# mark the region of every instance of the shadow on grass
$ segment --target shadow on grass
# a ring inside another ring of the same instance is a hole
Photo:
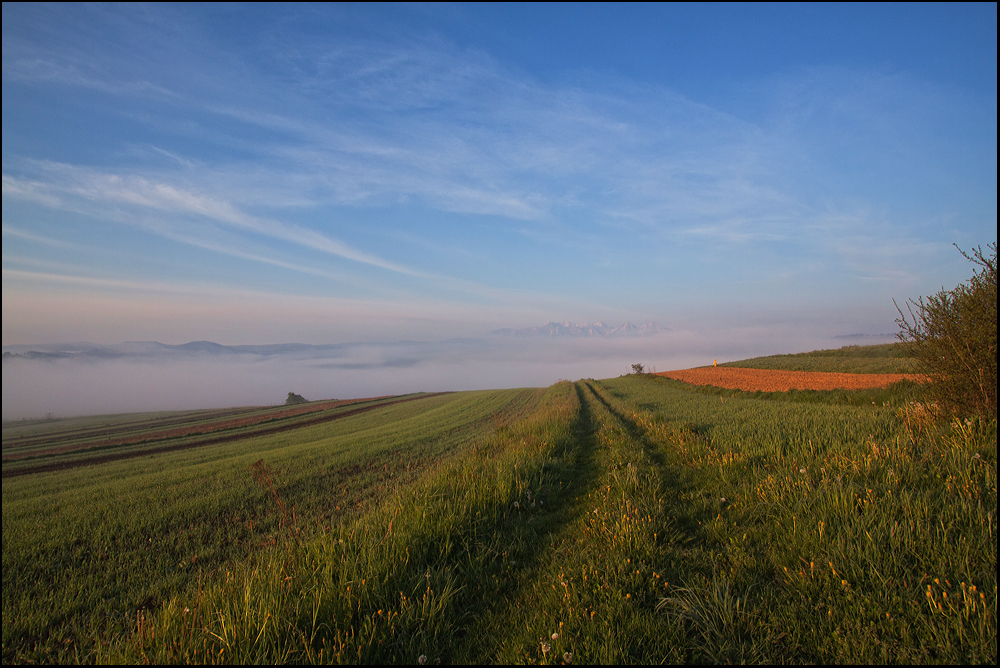
[[[602,472],[597,462],[598,443],[596,434],[599,427],[580,384],[576,382],[574,389],[579,401],[579,408],[566,438],[556,447],[552,461],[544,467],[550,476],[541,500],[545,508],[527,519],[531,527],[526,533],[521,520],[500,523],[493,527],[502,543],[520,546],[515,567],[505,571],[503,580],[492,580],[489,573],[478,573],[479,586],[469,587],[467,598],[461,602],[470,620],[462,629],[454,653],[446,659],[453,661],[483,662],[495,656],[508,637],[504,630],[514,631],[510,620],[519,619],[519,602],[525,591],[535,584],[540,574],[557,557],[553,549],[562,543],[587,511],[585,500],[596,488]]]
[[[674,534],[674,541],[663,543],[659,567],[669,579],[688,580],[695,576],[709,577],[713,573],[704,557],[705,553],[716,552],[720,547],[716,541],[705,534],[704,528],[722,509],[722,504],[718,499],[705,497],[707,473],[685,465],[672,455],[668,445],[653,440],[645,427],[629,416],[621,407],[617,407],[603,395],[602,389],[588,383],[588,388],[596,400],[600,402],[628,437],[640,445],[644,453],[655,466],[661,482],[664,510],[673,520],[678,533]],[[694,425],[684,422],[675,425],[673,439],[703,439],[709,425]],[[623,404],[627,401],[626,396],[616,395]]]

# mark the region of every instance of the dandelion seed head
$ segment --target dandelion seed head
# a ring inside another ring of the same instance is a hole
[[[542,641],[544,642],[541,642],[541,649],[543,653],[543,654],[547,653],[551,650],[551,646],[550,643],[546,642]]]
[[[419,665],[423,665],[427,663],[428,657],[425,655],[420,655],[417,660],[417,661]]]
[[[559,634],[556,632],[554,632],[551,637],[553,639],[551,640],[556,640],[559,638]]]
[[[567,664],[572,664],[573,654],[569,652],[565,652],[563,655],[563,661]]]

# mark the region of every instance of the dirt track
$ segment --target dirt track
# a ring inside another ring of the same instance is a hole
[[[727,367],[708,367],[664,372],[655,374],[695,385],[708,385],[723,388],[747,391],[781,392],[794,389],[799,390],[863,389],[882,388],[903,380],[921,382],[925,380],[923,376],[918,374],[864,374],[770,370]]]

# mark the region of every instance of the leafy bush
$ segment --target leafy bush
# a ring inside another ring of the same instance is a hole
[[[907,301],[908,316],[897,306],[900,316],[896,322],[900,326],[899,339],[910,354],[920,362],[931,379],[930,390],[942,411],[952,415],[981,415],[995,419],[997,415],[997,247],[995,242],[986,248],[992,251],[992,257],[985,256],[981,247],[974,248],[970,255],[959,249],[963,256],[980,267],[966,284],[961,284],[951,291],[943,290],[933,296]]]

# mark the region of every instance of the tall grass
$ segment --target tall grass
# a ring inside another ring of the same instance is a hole
[[[532,416],[505,428],[426,482],[401,492],[371,514],[305,543],[291,539],[229,575],[225,582],[172,602],[105,658],[130,661],[397,662],[418,661],[527,663],[652,662],[834,662],[992,661],[996,654],[996,424],[975,422],[908,430],[894,407],[811,405],[708,396],[677,385],[643,378],[555,385]]]
[[[275,531],[274,543],[224,567],[219,576],[178,592],[134,618],[128,631],[105,642],[96,658],[110,662],[565,663],[994,662],[996,658],[996,421],[935,423],[910,402],[801,402],[707,393],[665,379],[634,376],[611,380],[556,384],[539,401],[511,411],[488,431],[468,431],[466,445],[411,485],[397,487],[359,512],[320,524],[311,535],[294,521]]]
[[[782,370],[857,373],[923,373],[919,364],[900,344],[891,343],[867,346],[847,346],[840,348],[790,354],[776,355],[724,363],[718,366]]]
[[[575,409],[571,387],[565,383],[552,388],[530,419],[500,429],[497,434],[476,444],[472,455],[453,463],[418,486],[400,491],[362,520],[342,524],[305,543],[290,539],[246,566],[234,568],[223,581],[194,593],[189,600],[176,599],[151,621],[138,625],[131,641],[108,654],[111,661],[190,662],[414,662],[421,656],[450,660],[466,626],[478,610],[485,610],[516,574],[535,560],[535,519],[552,493],[553,471],[566,464],[560,457],[569,437]]]
[[[3,646],[4,662],[68,662],[93,658],[96,647],[136,627],[136,619],[156,610],[180,592],[215,577],[283,539],[282,514],[275,508],[271,492],[254,483],[250,465],[262,458],[274,473],[275,488],[306,534],[322,530],[379,505],[395,488],[413,483],[508,421],[515,421],[539,398],[538,390],[460,393],[427,398],[291,432],[211,447],[5,480],[3,486]]]
[[[689,501],[714,512],[702,521],[701,540],[712,547],[713,576],[691,591],[702,591],[701,600],[716,598],[720,591],[736,592],[754,641],[753,652],[729,657],[742,660],[851,662],[988,661],[995,657],[996,609],[996,422],[958,422],[917,432],[905,429],[897,411],[890,407],[805,406],[750,400],[703,403],[684,400],[685,390],[667,385],[608,383],[624,399],[644,402],[651,430],[669,431],[685,423],[696,436],[678,448],[682,462],[703,477]],[[685,611],[687,594],[666,610]]]

